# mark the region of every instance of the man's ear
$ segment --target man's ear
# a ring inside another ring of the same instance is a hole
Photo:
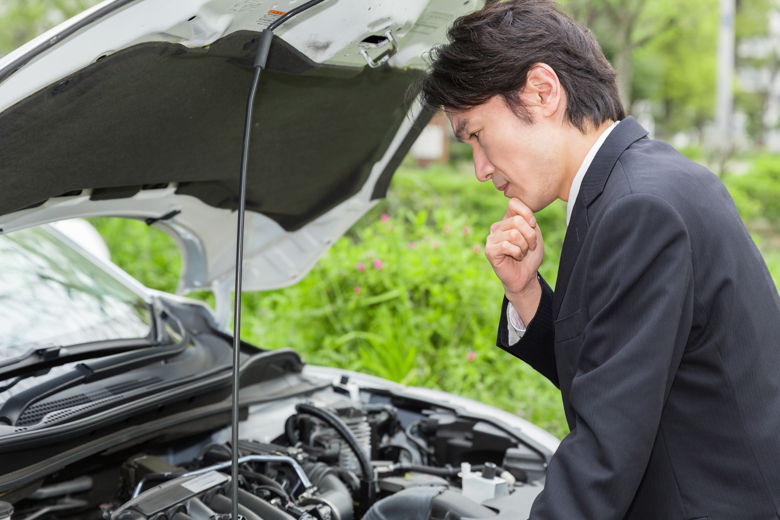
[[[527,74],[526,83],[522,93],[526,106],[535,107],[538,114],[543,117],[550,117],[557,113],[560,108],[564,108],[561,104],[563,97],[562,87],[556,74],[551,67],[543,63],[537,63],[531,68]]]

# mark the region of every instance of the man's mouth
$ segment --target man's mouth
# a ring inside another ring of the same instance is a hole
[[[509,185],[509,182],[507,182],[502,185],[495,187],[500,191],[501,191],[505,193]]]

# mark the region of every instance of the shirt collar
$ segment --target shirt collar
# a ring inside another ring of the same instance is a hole
[[[567,204],[566,221],[568,227],[575,203],[579,193],[582,181],[590,166],[595,156],[610,133],[620,121],[616,121],[601,134],[596,142],[589,151],[573,180],[570,190]]]

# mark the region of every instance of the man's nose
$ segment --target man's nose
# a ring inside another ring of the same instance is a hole
[[[473,156],[475,172],[476,177],[480,182],[484,182],[490,179],[493,172],[495,172],[495,168],[480,147],[475,146],[473,150]]]

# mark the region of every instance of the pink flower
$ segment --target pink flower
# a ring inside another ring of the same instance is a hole
[[[409,242],[408,245],[409,248],[411,249],[415,247],[416,246],[415,242]]]
[[[437,241],[435,241],[432,243],[432,247],[434,248],[438,248],[439,245]]]
[[[382,222],[388,222],[389,220],[389,215],[385,213],[383,214],[382,214],[380,218]]]
[[[475,353],[474,351],[470,351],[468,354],[468,360],[469,362],[473,362],[475,358]]]
[[[468,226],[467,226],[463,228],[463,233],[467,235],[468,234],[470,233],[470,230]]]
[[[360,294],[361,290],[360,286],[355,286],[354,289],[355,294]]]
[[[374,267],[378,270],[381,270],[383,266],[382,262],[380,260],[376,259],[373,262]]]
[[[475,245],[473,248],[473,249],[475,253],[479,253],[480,251],[480,247],[479,245]]]
[[[444,231],[448,233],[449,231],[450,233],[450,227],[448,226],[444,226]]]
[[[365,271],[365,267],[363,263],[358,263],[356,266],[357,269],[362,272],[363,271]]]

